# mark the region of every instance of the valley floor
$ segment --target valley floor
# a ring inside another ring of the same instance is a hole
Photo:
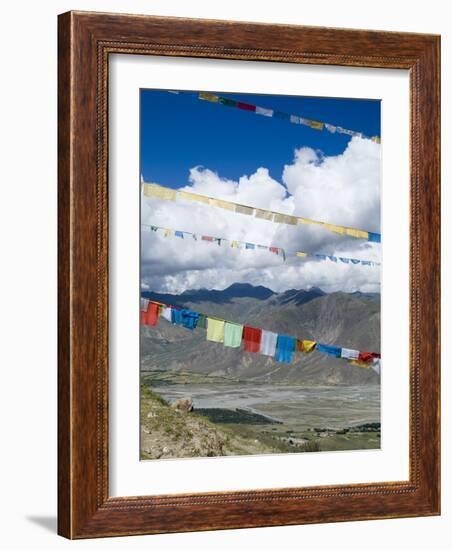
[[[338,421],[333,426],[329,423],[308,426],[300,422],[282,421],[268,412],[257,413],[245,408],[213,406],[197,407],[191,412],[178,411],[168,403],[175,400],[164,397],[149,387],[149,380],[147,376],[142,378],[141,393],[141,459],[227,456],[228,455],[257,455],[261,454],[368,449],[380,449],[380,422],[369,422],[369,416],[365,422],[349,425],[343,417],[344,411],[337,410]],[[181,393],[185,386],[177,386],[175,392]]]

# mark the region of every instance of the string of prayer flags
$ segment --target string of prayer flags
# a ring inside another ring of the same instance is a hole
[[[329,231],[356,238],[363,239],[373,242],[381,242],[381,235],[378,233],[370,232],[354,228],[345,227],[307,218],[269,211],[240,204],[229,201],[221,200],[185,191],[178,191],[164,187],[154,183],[143,183],[143,194],[148,197],[152,197],[165,200],[176,200],[176,198],[198,202],[226,209],[238,213],[252,216],[269,221],[291,225],[302,224],[306,224],[317,225]]]
[[[140,303],[141,324],[156,326],[159,316],[174,324],[179,325],[192,330],[196,328],[207,329],[206,340],[214,342],[223,343],[225,347],[239,348],[243,342],[244,351],[272,357],[279,362],[292,363],[294,352],[310,353],[315,350],[332,357],[346,359],[349,364],[365,368],[371,368],[379,374],[381,365],[381,353],[361,351],[324,344],[310,340],[305,340],[242,324],[213,317],[193,311],[187,308],[172,306],[158,302],[143,299]],[[146,305],[146,311],[142,310]]]
[[[273,110],[248,103],[225,98],[209,92],[198,92],[198,99],[227,106],[232,107],[251,112],[263,116],[282,120],[286,120],[293,124],[303,125],[319,131],[326,129],[329,133],[333,134],[337,133],[346,135],[369,139],[377,143],[381,143],[381,138],[377,136],[367,136],[360,132],[348,129],[320,121],[307,118],[277,110]]]
[[[264,250],[281,256],[285,262],[287,254],[284,249],[280,247],[276,247],[236,240],[230,240],[223,237],[217,237],[205,235],[198,235],[194,233],[183,231],[167,229],[159,226],[142,224],[142,229],[147,232],[152,232],[156,233],[163,232],[164,236],[174,235],[174,236],[182,239],[191,237],[195,242],[199,239],[206,242],[215,243],[220,246],[227,245],[234,249],[257,250]],[[345,257],[337,257],[333,255],[313,253],[298,251],[293,254],[293,256],[301,258],[313,257],[319,260],[328,260],[336,263],[341,262],[347,264],[360,264],[366,266],[376,267],[382,265],[378,262]]]

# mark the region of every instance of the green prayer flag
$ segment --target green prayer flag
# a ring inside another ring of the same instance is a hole
[[[219,103],[220,103],[226,106],[235,107],[236,107],[237,103],[237,101],[221,97],[220,96]]]
[[[235,348],[240,347],[242,339],[243,325],[238,324],[234,323],[227,322],[225,323],[224,338],[224,346],[229,347]]]

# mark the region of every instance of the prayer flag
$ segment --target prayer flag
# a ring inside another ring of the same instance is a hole
[[[229,347],[235,348],[240,347],[242,339],[243,325],[229,322],[226,322],[224,329],[224,346]]]
[[[312,352],[315,348],[316,347],[316,343],[315,341],[305,340],[297,340],[297,351],[308,353]]]
[[[381,234],[378,233],[368,232],[368,240],[371,242],[375,242],[380,243],[381,241]]]
[[[374,359],[371,366],[372,368],[376,373],[380,375],[381,369],[381,360],[379,359]]]
[[[248,249],[255,249],[255,245],[252,243],[245,243],[245,248]]]
[[[182,231],[175,231],[175,236],[183,239],[184,237],[184,235]]]
[[[336,131],[336,126],[329,124],[325,123],[325,128],[331,133],[335,133]]]
[[[268,211],[256,208],[255,211],[255,217],[260,219],[269,220],[273,220],[273,216],[274,216],[273,212]]]
[[[345,228],[345,234],[356,238],[361,238],[368,239],[369,235],[367,231],[358,230],[358,229],[349,228]]]
[[[341,262],[348,264],[349,262],[349,258],[345,258],[341,257],[339,258]]]
[[[295,351],[295,343],[296,341],[294,337],[282,335],[278,335],[277,339],[277,343],[275,359],[280,362],[284,362],[291,363],[294,351]]]
[[[157,325],[158,321],[158,304],[157,304],[153,302],[149,302],[148,304],[147,311],[142,313],[146,314],[145,315],[141,317],[144,319],[144,324],[153,326]]]
[[[289,114],[284,112],[278,111],[274,111],[273,116],[275,117],[273,118],[278,118],[284,120],[290,119],[289,118]]]
[[[198,96],[199,98],[200,99],[212,102],[219,102],[219,96],[206,92],[200,92]]]
[[[172,308],[171,313],[171,320],[173,324],[181,325],[186,328],[193,330],[196,326],[199,315],[197,312],[192,311],[188,309],[180,309]]]
[[[150,197],[158,198],[166,200],[176,200],[176,190],[169,188],[164,187],[156,184],[143,184],[143,192],[145,196]]]
[[[254,106],[254,105],[242,102],[237,102],[237,107],[240,109],[250,111],[256,112],[256,106]]]
[[[193,193],[186,191],[179,191],[179,198],[184,200],[198,202],[206,204],[209,204],[209,197]]]
[[[359,358],[359,351],[351,349],[346,348],[342,348],[341,351],[341,357],[344,358],[352,360],[358,360]]]
[[[297,223],[297,217],[279,213],[275,213],[273,221],[277,223],[283,223],[292,225],[296,225]]]
[[[221,320],[215,319],[208,317],[207,320],[207,337],[206,335],[207,340],[217,342],[224,342],[225,321]]]
[[[229,99],[223,97],[219,97],[219,103],[220,103],[226,106],[235,107],[237,106],[237,101]]]
[[[199,314],[199,316],[197,324],[197,328],[207,329],[207,319],[206,315],[202,314]]]
[[[254,210],[253,208],[246,206],[236,204],[235,207],[235,212],[238,213],[248,215],[252,215]]]
[[[328,230],[339,234],[345,234],[346,230],[346,228],[341,226],[336,225],[327,223],[323,223],[323,227]]]
[[[278,337],[277,333],[271,332],[273,331],[262,330],[262,333],[260,345],[260,353],[264,355],[270,356],[274,356],[276,351],[277,337]]]
[[[341,357],[341,348],[334,346],[322,344],[317,343],[316,349],[320,352],[327,354],[334,357]]]
[[[172,308],[168,306],[169,307],[163,307],[163,308],[160,313],[161,316],[167,320],[167,321],[172,322],[172,316],[171,312]]]
[[[323,130],[324,124],[325,123],[313,120],[305,119],[307,123],[308,126],[314,129],[321,130]]]
[[[374,357],[373,357],[372,353],[368,352],[360,352],[359,355],[358,360],[361,362],[367,362],[365,363],[372,361]]]
[[[296,124],[300,124],[300,117],[295,115],[290,115],[290,122]]]
[[[244,350],[248,352],[259,352],[260,346],[262,331],[261,329],[247,326],[244,326],[243,330]]]
[[[222,208],[226,210],[234,211],[235,207],[234,203],[233,203],[218,199],[210,198],[209,200],[209,204],[216,207]]]
[[[256,106],[256,114],[259,114],[264,116],[271,117],[273,116],[273,110],[260,107]]]
[[[306,257],[307,255],[307,253],[303,252],[296,252],[296,256],[302,257]]]

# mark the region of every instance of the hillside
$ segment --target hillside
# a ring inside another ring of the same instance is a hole
[[[185,412],[176,410],[168,405],[162,398],[142,384],[141,389],[141,459],[201,457],[271,453],[278,450],[271,446],[255,439],[245,438],[214,425],[210,421],[194,412]]]
[[[338,292],[327,294],[320,289],[298,290],[294,289],[278,294],[266,288],[235,284],[224,290],[200,290],[184,292],[180,295],[166,295],[142,292],[143,296],[170,304],[184,306],[200,312],[295,336],[362,350],[380,351],[380,305],[379,294],[351,293]],[[272,359],[257,354],[245,353],[239,349],[226,348],[222,345],[205,341],[205,330],[199,329],[192,332],[163,320],[155,327],[142,327],[141,349],[142,353],[141,372],[157,372],[178,374],[189,372],[221,382],[221,379],[259,382],[337,385],[379,384],[379,376],[371,369],[362,369],[316,352],[305,355],[296,353],[294,362],[290,365],[276,362]]]

